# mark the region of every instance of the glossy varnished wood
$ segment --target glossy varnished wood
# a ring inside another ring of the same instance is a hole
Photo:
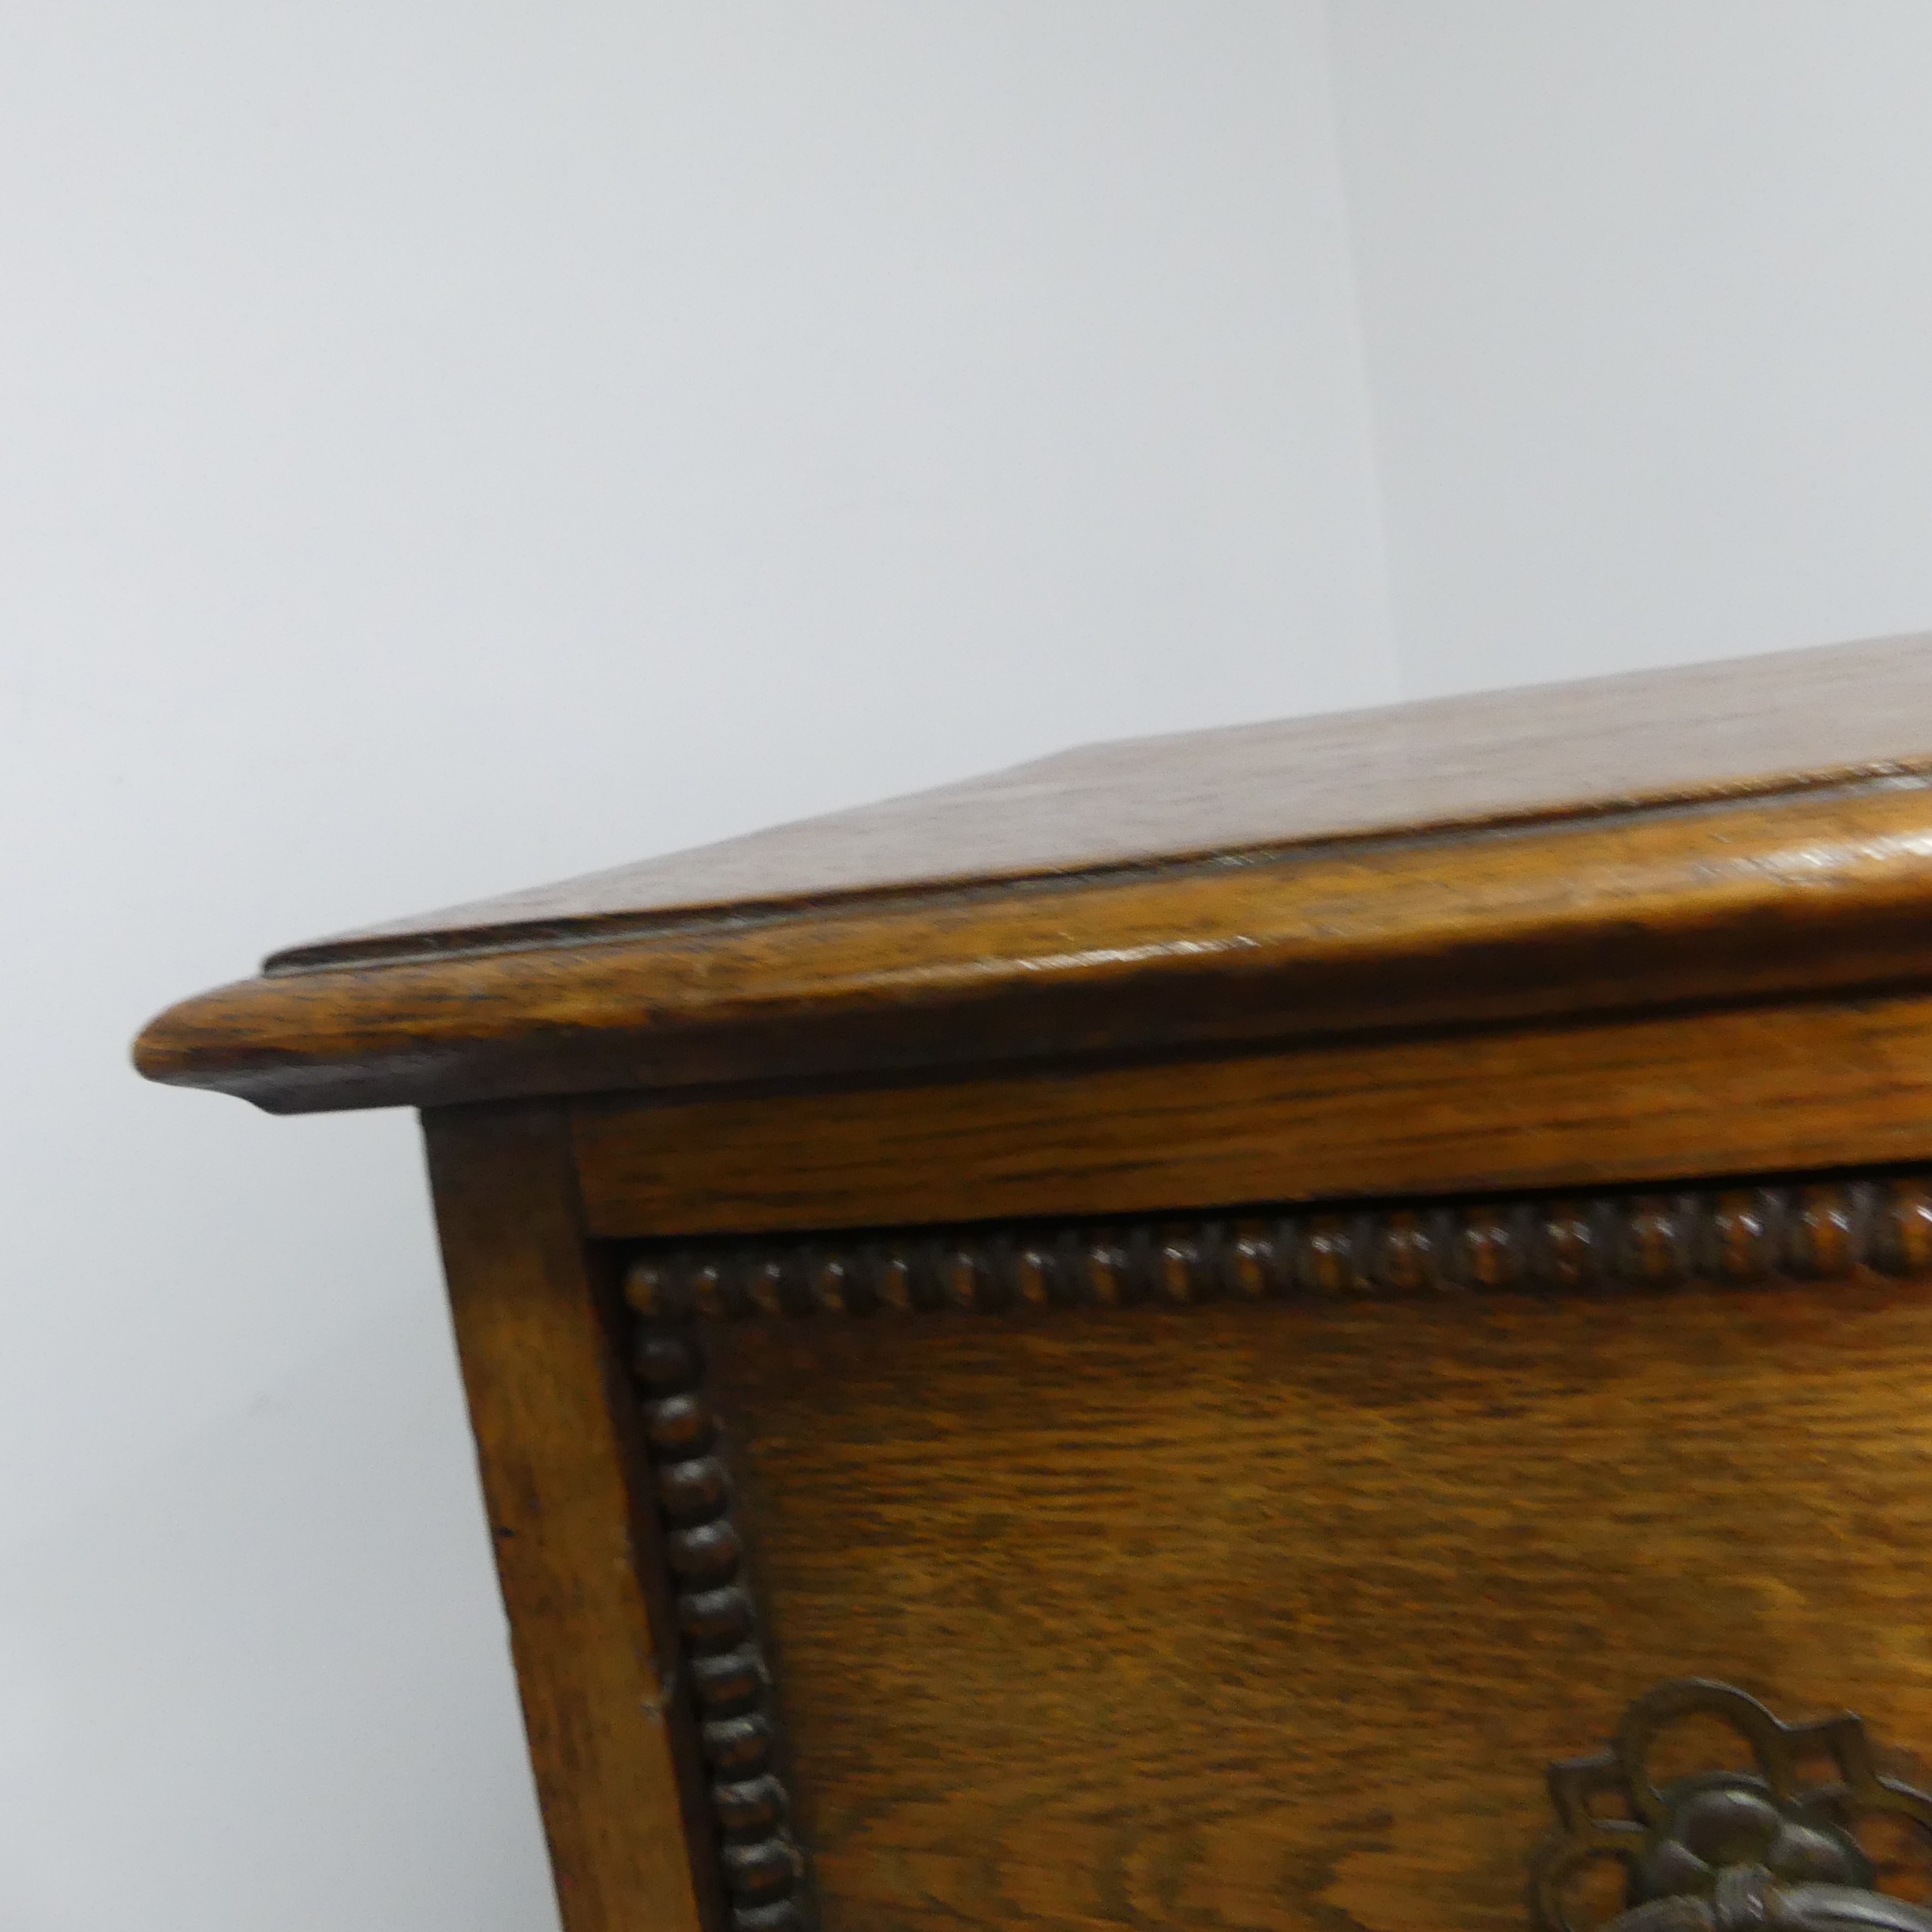
[[[1874,1174],[1784,1176],[1601,1193],[1295,1208],[1275,1204],[1181,1215],[809,1234],[785,1238],[653,1241],[626,1245],[623,1278],[626,1302],[648,1325],[785,1315],[859,1317],[1037,1309],[1460,1294],[1529,1290],[1599,1292],[1844,1278],[1862,1269],[1897,1279],[1932,1279],[1932,1169]]]
[[[799,828],[769,846],[795,868],[776,897],[723,856],[708,889],[653,898],[646,867],[623,893],[599,886],[378,938],[283,954],[275,972],[187,1002],[153,1023],[137,1051],[152,1077],[224,1089],[283,1110],[947,1066],[1196,1043],[1278,1039],[1875,983],[1926,974],[1924,908],[1932,900],[1932,710],[1926,703],[1927,645],[1917,642],[1475,700],[1473,713],[1430,706],[1073,755],[1065,779],[957,788],[933,831],[930,800],[858,815],[893,834]],[[1088,856],[1005,878],[1001,840],[1024,818],[1043,838],[1100,841]],[[813,852],[878,856],[881,839],[905,860],[835,886]],[[1355,773],[1338,819],[1311,777],[1334,760]]]
[[[1297,1932],[1521,1932],[1526,1861],[1548,1823],[1543,1768],[1606,1735],[1633,1695],[1686,1673],[1725,1679],[1795,1713],[1853,1707],[1905,1750],[1889,1767],[1925,1783],[1932,1736],[1932,1649],[1923,1613],[1932,1571],[1932,1428],[1916,1396],[1932,1347],[1926,1292],[1864,1279],[1839,1285],[1627,1297],[754,1322],[715,1335],[712,1397],[723,1414],[798,1760],[800,1828],[814,1854],[828,1932],[995,1926],[1196,1925]]]
[[[601,1235],[782,1229],[1118,1211],[1330,1196],[1447,1193],[1917,1159],[1932,1155],[1932,999],[1904,998],[1679,1013],[1590,1025],[1331,1045],[1293,1051],[900,1085],[578,1104],[574,1127],[589,1225]]]
[[[708,1773],[707,1792],[717,1837],[717,1870],[732,1904],[732,1932],[807,1932],[812,1921],[808,1872],[791,1829],[791,1808],[769,1670],[753,1594],[748,1586],[730,1481],[717,1453],[716,1425],[705,1387],[703,1350],[687,1324],[646,1324],[635,1329],[631,1359],[640,1396],[665,1546],[676,1584],[677,1626]]]
[[[564,936],[679,910],[806,901],[897,888],[1039,878],[1148,862],[1446,828],[1466,829],[1638,806],[1730,798],[1878,774],[1932,769],[1932,636],[1919,635],[1079,747],[1003,772],[278,953],[271,964],[314,964],[517,937]]]
[[[139,1043],[142,1071],[285,1110],[423,1105],[445,1259],[544,1810],[569,1932],[807,1932],[816,1874],[829,1932],[1177,1927],[1219,1932],[1518,1932],[1548,1762],[1593,1747],[1651,1683],[1702,1672],[1794,1713],[1859,1706],[1885,1739],[1931,1750],[1932,1432],[1918,1397],[1931,1342],[1932,1127],[1932,639],[1885,643],[1073,752],[987,780],[276,955],[261,976],[174,1008]]]
[[[481,1109],[429,1118],[425,1128],[446,1273],[537,1780],[566,1932],[709,1932],[719,1923],[694,1739],[676,1685],[677,1641],[648,1492],[639,1495],[644,1462],[621,1342],[611,1333],[608,1285],[592,1267],[584,1244],[561,1122],[553,1111]]]

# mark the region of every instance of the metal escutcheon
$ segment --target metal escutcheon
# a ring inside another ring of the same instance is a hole
[[[1533,1860],[1530,1906],[1537,1932],[1932,1932],[1932,1910],[1877,1892],[1877,1870],[1852,1832],[1859,1819],[1887,1814],[1906,1818],[1932,1834],[1932,1797],[1878,1773],[1862,1719],[1847,1712],[1803,1725],[1787,1725],[1747,1693],[1720,1683],[1684,1679],[1657,1687],[1629,1707],[1609,1750],[1551,1766],[1547,1781],[1559,1822]],[[1719,1717],[1749,1743],[1757,1769],[1698,1772],[1659,1787],[1647,1769],[1653,1743],[1668,1725],[1698,1713]],[[1627,1910],[1587,1930],[1570,1917],[1565,1896],[1583,1865],[1613,1859],[1626,1868]],[[1800,1777],[1799,1765],[1827,1762],[1836,1773],[1822,1782]],[[1607,1799],[1628,1815],[1601,1815]]]

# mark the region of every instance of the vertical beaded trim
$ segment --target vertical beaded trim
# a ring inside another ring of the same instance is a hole
[[[724,1888],[731,1902],[732,1932],[810,1932],[812,1917],[804,1858],[789,1831],[789,1798],[777,1769],[778,1740],[770,1677],[759,1642],[754,1607],[743,1574],[743,1545],[732,1518],[731,1483],[716,1451],[717,1422],[702,1391],[703,1357],[695,1335],[686,1326],[645,1322],[636,1329],[631,1363],[644,1399],[643,1416],[687,1672],[697,1709]]]

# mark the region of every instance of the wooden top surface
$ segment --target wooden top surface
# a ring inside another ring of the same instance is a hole
[[[994,882],[1726,796],[1883,773],[1932,769],[1932,633],[1894,639],[1082,747],[987,776],[289,949],[271,957],[270,970],[647,925],[670,915],[882,891]]]
[[[1088,747],[975,781],[275,954],[261,977],[186,1002],[148,1028],[136,1057],[150,1077],[236,1091],[277,1111],[859,1073],[1493,1020],[1932,976],[1932,637],[1923,636]]]

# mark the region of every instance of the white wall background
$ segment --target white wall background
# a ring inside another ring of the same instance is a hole
[[[23,1932],[542,1932],[554,1925],[408,1120],[266,1121],[234,1103],[140,1087],[123,1049],[146,1013],[293,938],[908,788],[1076,740],[1910,627],[1932,620],[1932,388],[1922,373],[1932,287],[1932,21],[1901,0],[728,0],[725,5],[258,0],[10,0],[0,21],[0,893],[8,918],[0,1395],[0,1923]]]
[[[1335,75],[1406,687],[1413,695],[1738,654],[1921,628],[1932,613],[1932,6],[1900,0],[1335,0]]]
[[[125,1040],[148,1011],[296,936],[720,836],[1104,735],[1391,697],[1395,685],[1319,9],[1140,0],[508,6],[444,0],[55,0],[7,6],[0,33],[0,809],[9,930],[3,1249],[10,1346],[0,1352],[0,1922],[15,1932],[539,1932],[553,1921],[409,1122],[402,1116],[272,1123],[230,1102],[142,1088],[125,1068]]]

